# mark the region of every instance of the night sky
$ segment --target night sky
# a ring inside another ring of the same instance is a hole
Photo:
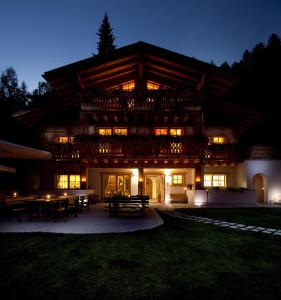
[[[266,43],[271,33],[275,32],[281,37],[281,0],[151,0],[16,0],[0,0],[0,26],[1,30],[0,53],[0,72],[10,65],[16,69],[20,80],[25,80],[30,91],[36,88],[39,80],[43,81],[42,75],[45,71],[89,57],[92,53],[96,53],[97,31],[105,12],[107,12],[116,37],[115,44],[120,47],[136,42],[140,40],[208,62],[212,60],[218,65],[225,61],[231,63],[240,59],[245,49],[251,49],[259,42]]]

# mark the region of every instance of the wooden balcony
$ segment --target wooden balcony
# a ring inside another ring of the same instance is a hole
[[[243,160],[247,154],[245,153],[247,152],[245,146],[238,144],[214,144],[208,146],[204,154],[204,159],[205,163],[218,162],[238,162]]]
[[[129,157],[133,158],[142,157],[151,157],[156,158],[171,157],[175,158],[180,157],[202,157],[206,148],[207,141],[205,138],[160,136],[80,136],[76,136],[74,144],[60,144],[50,143],[45,145],[45,148],[52,153],[55,159],[70,160],[99,157],[114,157],[125,158]]]
[[[191,90],[175,90],[165,89],[161,90],[146,91],[140,95],[133,91],[130,92],[118,90],[100,91],[92,91],[80,95],[82,110],[92,111],[107,110],[137,111],[147,111],[151,110],[162,111],[177,111],[188,110],[200,107],[203,100],[203,96],[200,92]]]

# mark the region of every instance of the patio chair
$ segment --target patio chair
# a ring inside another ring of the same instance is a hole
[[[74,213],[72,214],[76,215],[74,216],[77,217],[80,205],[79,198],[80,197],[76,197],[76,198],[69,201],[68,206],[68,214]]]
[[[80,212],[82,213],[84,208],[86,208],[88,210],[90,209],[90,205],[89,200],[87,196],[80,196],[79,198],[79,202]]]
[[[51,215],[54,215],[56,220],[59,218],[57,217],[64,217],[64,220],[68,215],[68,211],[69,199],[67,198],[63,199],[56,200],[54,204],[50,207],[49,212]]]
[[[5,206],[7,214],[9,221],[12,221],[15,216],[18,220],[18,221],[22,221],[22,220],[21,216],[28,211],[28,206],[27,208],[26,202],[22,201],[7,201],[5,204]]]

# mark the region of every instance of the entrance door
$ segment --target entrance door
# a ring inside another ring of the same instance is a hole
[[[163,197],[163,177],[160,175],[146,175],[145,178],[145,194],[148,195],[150,200],[148,201],[156,203],[161,202],[161,200]]]
[[[263,178],[261,174],[256,174],[253,178],[253,187],[256,191],[257,203],[264,203],[264,200],[265,186]]]

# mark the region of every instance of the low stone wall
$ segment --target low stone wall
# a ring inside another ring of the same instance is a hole
[[[197,206],[220,207],[256,207],[256,191],[252,190],[234,191],[220,191],[208,190],[210,191],[202,190],[195,190],[194,197],[194,205]]]

